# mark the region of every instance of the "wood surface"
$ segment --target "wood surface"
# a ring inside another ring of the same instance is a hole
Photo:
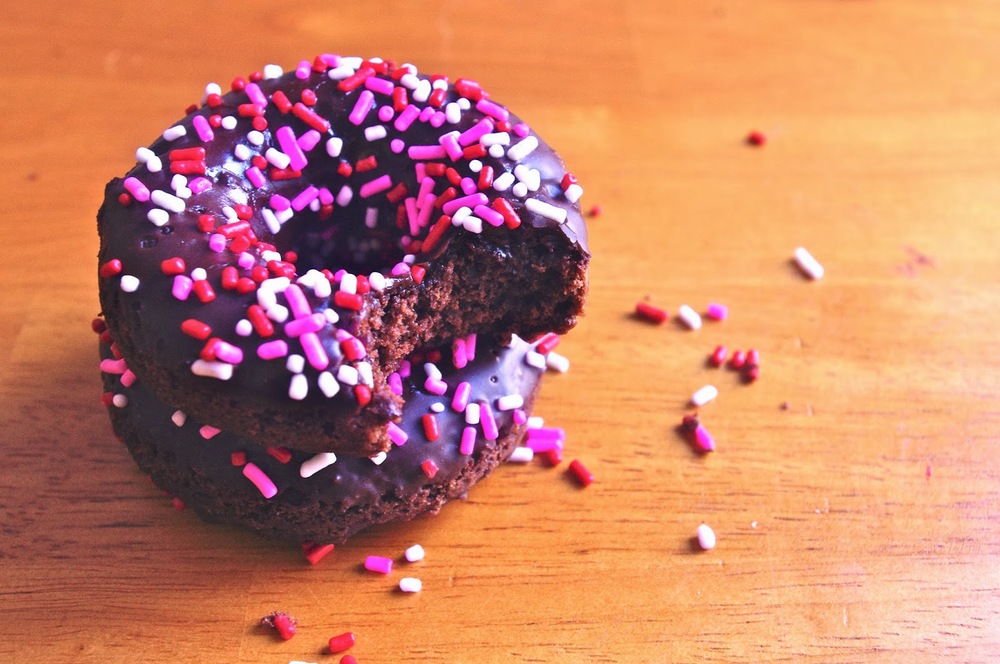
[[[1000,222],[1000,3],[879,0],[468,3],[446,2],[63,2],[10,0],[0,7],[0,114],[5,122],[0,162],[0,439],[0,662],[337,662],[322,650],[329,636],[353,630],[357,662],[1000,662],[1000,453],[999,268],[995,243]],[[272,61],[287,66],[320,52],[384,56],[480,82],[555,145],[585,187],[584,207],[601,206],[590,224],[593,259],[588,314],[559,347],[573,362],[569,374],[547,376],[536,413],[568,431],[567,458],[583,460],[597,481],[583,490],[560,468],[506,466],[438,516],[361,535],[312,568],[297,549],[179,512],[143,478],[111,434],[103,408],[91,320],[97,312],[95,215],[107,180],[131,167],[135,148],[147,144],[199,97],[206,81],[223,83]],[[666,308],[729,304],[730,318],[693,332],[671,321],[659,327],[632,319],[629,311],[643,298]],[[697,456],[675,430],[693,390],[709,382],[721,392],[700,414],[719,445],[714,454]],[[734,371],[706,368],[705,358],[717,344],[761,350],[762,377],[748,385]],[[385,578],[361,570],[366,554],[396,556],[418,541],[428,557]],[[276,609],[299,618],[299,635],[284,643],[255,624]],[[801,244],[828,270],[821,281],[805,280],[789,259]],[[702,553],[691,541],[702,521],[717,532],[718,548]],[[420,595],[393,592],[404,573],[424,580]],[[756,149],[743,140],[754,129],[769,139]]]

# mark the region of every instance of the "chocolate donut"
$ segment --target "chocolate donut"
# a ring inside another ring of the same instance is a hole
[[[428,365],[422,360],[438,358],[433,354],[403,364],[402,395],[406,403],[399,424],[392,428],[393,447],[374,459],[310,453],[288,448],[265,448],[245,438],[205,424],[156,398],[128,369],[126,361],[116,355],[105,334],[101,347],[104,396],[114,429],[142,469],[160,487],[208,520],[244,525],[268,537],[338,544],[366,527],[437,512],[445,502],[465,495],[467,489],[507,458],[522,437],[539,385],[544,362],[534,347],[514,336],[509,346],[480,347],[462,369],[456,369],[448,356]],[[437,384],[447,386],[442,395]]]
[[[381,60],[322,55],[286,74],[274,66],[232,84],[230,93],[208,85],[203,102],[136,155],[140,161],[125,177],[111,180],[98,216],[100,303],[113,339],[143,386],[165,403],[261,446],[366,456],[389,449],[388,424],[403,415],[402,396],[392,389],[392,376],[402,359],[415,349],[457,339],[452,352],[460,363],[466,336],[477,333],[485,345],[570,329],[583,309],[589,253],[584,224],[576,202],[582,190],[556,154],[528,127],[471,80],[419,75],[414,67]]]

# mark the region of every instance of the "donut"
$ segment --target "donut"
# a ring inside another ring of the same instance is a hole
[[[432,353],[404,362],[403,396],[405,403],[400,421],[393,429],[393,448],[372,458],[340,456],[330,452],[313,453],[287,448],[266,448],[246,438],[207,425],[158,399],[141,381],[129,375],[126,363],[105,337],[101,350],[105,397],[114,431],[156,485],[207,520],[242,525],[270,538],[337,544],[371,526],[436,513],[447,501],[464,496],[469,488],[507,458],[524,435],[525,424],[537,394],[544,363],[528,360],[538,349],[515,336],[508,346],[481,347],[462,369],[456,368],[447,353],[436,353],[441,359],[429,365],[425,360],[438,358]],[[443,396],[428,388],[428,377],[448,385]]]
[[[470,334],[489,344],[568,331],[583,311],[590,253],[578,201],[583,189],[551,148],[473,80],[420,75],[414,66],[380,59],[321,55],[286,73],[274,65],[232,83],[229,93],[210,83],[201,102],[136,155],[138,163],[123,177],[110,180],[98,215],[100,303],[110,333],[131,370],[156,398],[198,419],[264,446],[367,457],[390,448],[389,424],[403,415],[403,402],[394,373],[402,360],[416,349],[456,340],[449,352],[460,362]]]

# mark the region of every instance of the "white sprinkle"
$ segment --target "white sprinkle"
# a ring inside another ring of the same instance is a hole
[[[358,380],[360,383],[369,387],[374,387],[373,371],[370,363],[361,361],[357,363],[356,367],[358,375]]]
[[[581,197],[583,193],[583,188],[578,184],[571,184],[564,193],[565,197],[572,203],[576,203]]]
[[[305,359],[302,355],[294,354],[290,354],[286,359],[286,369],[290,372],[296,374],[300,374],[303,372],[305,365]]]
[[[797,247],[794,251],[794,259],[798,267],[809,277],[815,281],[823,277],[825,273],[823,266],[803,247]]]
[[[234,116],[224,116],[221,121],[221,127],[226,130],[232,130],[236,128],[237,124],[237,118]]]
[[[364,61],[363,57],[358,56],[349,56],[345,57],[341,57],[340,64],[348,66],[355,70],[360,69]]]
[[[327,452],[317,454],[301,464],[299,473],[302,478],[308,478],[325,468],[336,462],[337,458],[335,454],[331,452]]]
[[[383,291],[386,285],[386,277],[379,272],[374,272],[369,275],[369,284],[373,290],[379,292]]]
[[[548,369],[561,373],[565,373],[568,371],[570,364],[568,358],[552,350],[546,357],[546,365]]]
[[[346,385],[353,386],[358,384],[359,380],[358,370],[354,367],[345,363],[339,367],[337,375],[338,380]]]
[[[444,404],[440,402],[435,402],[430,405],[430,410],[435,413],[440,413],[444,412],[446,408]]]
[[[456,102],[450,102],[445,107],[445,117],[447,122],[451,124],[457,124],[461,118],[461,108]]]
[[[427,362],[423,367],[427,377],[436,379],[437,380],[441,380],[443,375],[439,368],[433,363]]]
[[[191,279],[195,281],[202,281],[207,279],[207,271],[203,268],[199,267],[191,270],[190,275]]]
[[[514,161],[520,161],[538,147],[539,143],[537,137],[529,135],[509,148],[506,153],[507,157]]]
[[[131,293],[136,291],[141,283],[136,276],[126,274],[121,276],[120,283],[120,287],[123,292]]]
[[[509,462],[514,463],[527,463],[533,460],[534,454],[533,450],[529,447],[523,446],[518,446],[513,450],[508,459]]]
[[[345,273],[342,277],[340,282],[339,289],[342,292],[353,294],[357,293],[357,287],[358,281],[356,275],[349,273]]]
[[[472,209],[467,206],[463,206],[454,212],[452,217],[452,221],[453,225],[458,226],[464,224],[465,219],[472,214]]]
[[[112,398],[113,405],[119,408],[124,408],[128,403],[128,399],[126,395],[118,393],[120,394],[115,394]]]
[[[505,172],[494,179],[492,187],[497,191],[503,192],[510,188],[510,187],[515,181],[515,176],[510,172]]]
[[[367,207],[365,214],[365,226],[370,229],[374,229],[377,225],[378,219],[378,209],[373,207]]]
[[[567,217],[566,210],[536,198],[530,198],[525,201],[525,205],[528,210],[541,216],[561,224],[565,222]]]
[[[488,148],[495,145],[501,145],[506,146],[510,144],[510,134],[507,132],[497,132],[485,134],[480,138],[480,144],[484,147]]]
[[[288,393],[289,398],[301,401],[308,395],[308,381],[305,375],[298,373],[293,375],[290,381]]]
[[[169,222],[169,214],[167,211],[160,208],[151,208],[147,213],[147,219],[157,227],[161,227],[165,225]]]
[[[347,78],[355,73],[355,68],[354,68],[342,63],[338,66],[327,71],[327,76],[333,80],[342,80]]]
[[[510,394],[498,398],[496,401],[497,407],[499,411],[508,411],[523,407],[524,402],[523,397],[519,394]]]
[[[369,459],[376,465],[380,465],[386,460],[387,453],[383,451],[378,453]]]
[[[171,190],[172,188],[175,192],[186,187],[188,180],[184,175],[178,173],[173,175],[170,182]]]
[[[469,214],[463,221],[462,224],[465,229],[471,233],[480,234],[483,228],[483,223],[481,218]]]
[[[488,147],[488,154],[492,157],[498,159],[502,158],[505,154],[505,150],[503,145],[498,144]]]
[[[678,310],[678,316],[690,329],[695,330],[701,329],[702,321],[701,317],[693,308],[686,304],[682,304]]]
[[[263,71],[262,69],[263,79],[267,79],[277,78],[283,75],[283,70],[281,66],[274,64],[269,64],[264,66]]]
[[[268,230],[273,234],[277,234],[281,228],[281,224],[271,209],[266,207],[262,209],[261,213]]]
[[[247,133],[247,138],[250,143],[255,146],[261,146],[264,142],[265,138],[263,134],[259,131],[255,130],[251,130],[251,131]]]
[[[179,213],[184,211],[186,206],[183,200],[163,190],[153,190],[150,194],[150,199],[153,204],[175,213]]]
[[[757,522],[756,520],[751,522],[751,528],[756,529],[758,526],[758,520]]]
[[[421,591],[422,587],[422,583],[420,579],[411,577],[405,577],[399,580],[399,588],[402,592],[409,593],[416,593]]]
[[[475,173],[479,173],[482,169],[483,165],[481,161],[477,159],[472,159],[474,160],[469,161],[468,166],[471,171]]]
[[[422,546],[418,544],[414,544],[406,549],[404,553],[405,559],[409,562],[416,562],[424,559],[425,555],[425,551]]]
[[[250,337],[254,330],[252,323],[246,319],[242,319],[236,323],[235,330],[236,334],[243,337]]]
[[[155,153],[147,147],[138,147],[135,153],[135,157],[138,162],[145,164],[152,158],[155,157]]]
[[[284,291],[290,283],[290,279],[286,277],[277,277],[264,281],[263,283],[271,283],[276,291]],[[262,251],[260,255],[262,259],[266,262],[273,260],[277,261],[281,261],[281,254],[276,251]]]
[[[234,366],[228,363],[198,359],[194,361],[191,367],[192,373],[199,376],[214,378],[221,380],[228,380],[232,378]]]
[[[696,530],[696,535],[699,546],[704,550],[712,550],[716,545],[716,536],[713,530],[706,524],[700,524]]]
[[[461,97],[456,102],[461,110],[465,111],[471,109],[471,101],[467,98]]]
[[[371,142],[385,138],[387,135],[387,128],[383,125],[373,125],[368,127],[364,130],[364,134],[367,141]]]
[[[432,91],[432,86],[429,80],[425,79],[421,79],[413,90],[412,95],[413,100],[419,103],[425,103],[428,99]]]
[[[326,398],[330,398],[336,395],[340,391],[340,386],[333,374],[328,371],[322,371],[319,375],[317,380],[319,388]]]
[[[353,191],[350,186],[344,184],[334,199],[338,206],[345,207],[349,204],[353,196]]]
[[[265,152],[265,157],[269,163],[280,169],[286,169],[290,164],[290,157],[286,154],[273,147],[269,147]]]
[[[530,416],[527,421],[526,425],[528,429],[536,429],[544,427],[544,418],[540,416]]]
[[[185,127],[181,125],[175,125],[163,131],[162,136],[166,141],[172,141],[186,135],[187,132]]]
[[[172,422],[178,427],[182,427],[185,423],[187,418],[186,414],[180,410],[176,410],[171,417]]]
[[[151,173],[156,173],[162,171],[162,162],[159,157],[154,155],[145,162],[147,169]]]
[[[470,403],[466,405],[465,416],[465,420],[468,425],[476,425],[480,423],[480,407],[478,403]]]
[[[692,405],[699,407],[704,405],[715,399],[718,395],[718,389],[712,385],[705,385],[693,393],[691,400]]]
[[[240,161],[246,161],[250,159],[251,153],[249,147],[242,143],[238,144],[234,147],[234,158]]]
[[[542,370],[546,369],[546,359],[544,355],[533,350],[528,350],[525,356],[525,361],[528,365],[536,368]]]
[[[266,314],[268,318],[277,323],[284,323],[288,318],[290,313],[287,307],[279,304],[275,304],[266,310]]]
[[[522,182],[516,182],[511,189],[511,193],[515,196],[519,198],[523,198],[527,195],[528,191],[528,187],[526,183]]]
[[[222,212],[223,214],[229,222],[234,223],[238,221],[238,216],[235,210],[232,206],[226,205],[222,207]]]

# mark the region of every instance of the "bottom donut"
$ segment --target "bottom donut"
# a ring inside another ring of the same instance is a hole
[[[389,451],[373,458],[357,458],[300,452],[291,440],[283,447],[267,448],[188,417],[153,396],[114,354],[110,344],[101,342],[103,381],[113,429],[129,450],[141,470],[159,487],[207,520],[242,525],[266,537],[337,544],[372,526],[435,513],[448,501],[464,496],[470,487],[504,461],[523,438],[528,417],[538,391],[543,370],[525,361],[533,346],[515,337],[509,346],[482,347],[463,368],[454,367],[450,350],[431,351],[402,364],[396,384],[406,403],[398,429],[390,427],[394,444]]]

